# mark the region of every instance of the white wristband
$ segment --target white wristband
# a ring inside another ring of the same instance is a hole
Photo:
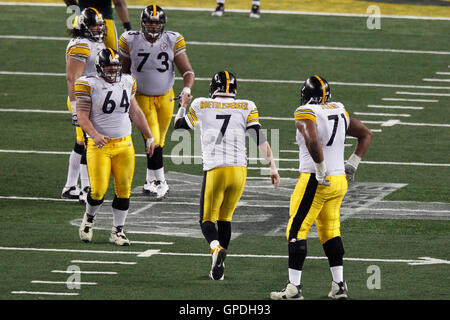
[[[316,172],[316,174],[318,173],[324,175],[326,173],[326,169],[327,170],[325,161],[323,161],[319,163],[314,163],[315,168]]]
[[[182,95],[185,94],[191,94],[191,89],[188,87],[184,87],[182,91]]]
[[[176,119],[183,118],[185,116],[186,112],[186,108],[182,106],[180,106],[180,108],[178,110],[176,117]]]
[[[361,160],[361,157],[360,157],[354,153],[349,157],[348,161],[347,159],[347,164],[349,164],[355,168],[355,170],[358,166]]]
[[[146,140],[146,148],[150,148],[152,143],[154,142],[154,137],[152,137],[147,139]]]
[[[70,101],[70,105],[72,113],[74,116],[77,112],[76,105],[76,100],[72,101]]]

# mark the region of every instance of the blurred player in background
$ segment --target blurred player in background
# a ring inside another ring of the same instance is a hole
[[[77,18],[77,22],[71,32],[72,38],[66,48],[66,75],[68,94],[67,105],[72,114],[72,124],[76,126],[76,143],[70,155],[66,184],[62,191],[61,197],[67,199],[77,199],[84,204],[89,190],[89,178],[86,163],[85,138],[83,131],[79,126],[77,119],[76,97],[74,91],[75,80],[82,76],[86,76],[96,74],[95,61],[98,52],[105,48],[104,40],[105,32],[105,24],[102,15],[94,8],[85,8]],[[81,190],[78,187],[78,179],[80,176]]]
[[[183,35],[173,31],[165,31],[167,18],[163,9],[156,5],[149,5],[141,12],[141,30],[125,32],[120,38],[119,47],[123,62],[123,69],[125,73],[131,73],[137,81],[137,89],[136,98],[147,119],[155,138],[155,151],[152,157],[148,156],[147,161],[146,180],[144,186],[144,192],[156,196],[159,201],[167,196],[169,188],[165,178],[163,159],[163,149],[167,132],[173,117],[175,98],[173,87],[175,79],[174,63],[183,78],[184,87],[181,93],[182,103],[187,104],[192,100],[191,91],[195,76],[186,51],[186,45]]]
[[[264,157],[268,161],[270,168],[270,175],[275,188],[279,185],[280,179],[270,146],[260,129],[258,110],[254,102],[247,100],[235,99],[237,91],[237,81],[235,76],[227,71],[222,71],[215,74],[210,85],[210,98],[198,98],[193,101],[186,115],[185,104],[181,105],[175,119],[175,129],[193,129],[197,126],[200,128],[204,176],[200,202],[200,221],[202,233],[209,244],[212,256],[212,263],[209,275],[213,280],[224,280],[224,262],[231,237],[231,222],[235,209],[244,189],[247,175],[246,132],[252,137]]]
[[[117,14],[123,25],[125,31],[131,30],[131,26],[129,17],[128,8],[125,0],[77,0],[63,0],[67,6],[75,5],[79,6],[81,11],[88,7],[92,7],[98,10],[103,17],[105,21],[106,27],[106,36],[104,41],[106,46],[113,49],[117,51],[118,49],[118,44],[117,33],[113,18],[113,14],[112,3],[113,3]]]
[[[260,13],[260,0],[252,0],[252,6],[249,17],[252,18],[260,18],[261,14]],[[215,10],[212,14],[214,16],[222,17],[224,15],[225,11],[225,0],[217,0],[217,6]]]
[[[75,84],[75,94],[77,98],[77,114],[80,125],[88,137],[87,150],[87,158],[91,188],[87,197],[86,210],[79,231],[80,240],[88,243],[92,240],[95,215],[102,204],[109,185],[110,176],[112,173],[114,180],[114,198],[112,202],[113,226],[109,241],[117,245],[124,246],[131,244],[123,230],[129,207],[131,190],[135,166],[135,151],[131,137],[132,131],[131,120],[146,139],[146,152],[150,154],[154,151],[153,135],[134,97],[136,90],[136,80],[130,75],[122,74],[122,68],[118,53],[109,47],[100,51],[96,58],[96,64],[97,75],[85,76],[78,79]]]
[[[307,236],[312,224],[316,223],[319,238],[329,262],[332,279],[331,291],[328,296],[334,299],[347,299],[348,295],[346,283],[343,274],[343,260],[344,250],[340,230],[340,209],[342,201],[347,191],[347,181],[353,180],[356,170],[361,159],[367,152],[371,142],[372,134],[370,130],[358,120],[349,116],[343,104],[338,102],[328,102],[331,96],[329,84],[324,78],[316,75],[306,80],[301,90],[301,106],[296,109],[294,116],[297,130],[296,138],[299,148],[300,175],[290,201],[289,220],[286,233],[289,257],[288,264],[288,282],[284,290],[271,292],[270,297],[275,300],[298,300],[303,299],[301,282],[302,270],[307,253]],[[353,154],[349,158],[344,164],[344,146],[346,134],[356,137],[358,141]]]

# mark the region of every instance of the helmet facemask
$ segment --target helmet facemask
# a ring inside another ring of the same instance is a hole
[[[143,10],[141,16],[141,27],[142,31],[147,39],[152,42],[156,41],[162,34],[164,30],[166,22],[166,18],[165,13],[161,8],[157,6],[152,5],[147,7]]]
[[[106,30],[105,23],[101,14],[93,8],[86,8],[78,18],[78,26],[83,36],[97,42],[102,42],[106,35]]]
[[[118,53],[111,49],[104,49],[96,56],[96,63],[95,63],[98,74],[108,82],[113,83],[120,81],[122,73],[122,64],[119,57]]]

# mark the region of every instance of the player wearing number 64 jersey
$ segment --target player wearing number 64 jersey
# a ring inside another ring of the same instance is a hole
[[[343,104],[336,102],[329,102],[331,94],[328,82],[322,77],[315,75],[306,80],[301,91],[301,106],[296,109],[294,116],[297,130],[296,139],[299,146],[300,176],[290,199],[289,220],[286,232],[289,256],[288,265],[289,282],[283,290],[271,292],[270,297],[277,300],[286,299],[303,299],[301,287],[302,268],[306,257],[307,249],[306,239],[311,226],[315,221],[320,241],[328,260],[332,277],[332,286],[328,296],[334,299],[347,299],[347,286],[343,277],[343,260],[344,250],[340,230],[340,207],[347,190],[347,180],[352,180],[360,160],[366,153],[370,145],[372,134],[370,130],[357,119],[350,117]],[[344,161],[344,146],[346,134],[356,137],[358,141],[355,150],[346,163]]]
[[[251,100],[235,99],[237,84],[236,76],[227,71],[223,71],[215,74],[211,81],[210,88],[210,98],[198,98],[193,101],[187,116],[185,112],[185,106],[181,106],[175,119],[175,129],[193,129],[198,126],[201,132],[201,139],[204,176],[200,202],[200,218],[201,230],[211,249],[212,261],[210,276],[213,280],[223,280],[224,270],[224,262],[231,237],[231,223],[234,211],[244,189],[247,174],[246,141],[246,132],[250,135],[258,146],[261,153],[270,164],[270,175],[275,188],[279,186],[280,179],[269,144],[260,130],[258,111],[255,104]]]
[[[77,99],[77,112],[79,124],[88,136],[87,150],[86,154],[91,188],[87,196],[86,211],[78,233],[82,241],[87,242],[92,241],[94,219],[96,213],[102,204],[109,185],[110,175],[113,174],[115,195],[112,203],[113,219],[113,228],[110,238],[110,242],[120,245],[129,245],[130,243],[123,231],[124,226],[129,207],[131,189],[135,166],[135,152],[131,136],[132,131],[131,120],[146,139],[146,152],[151,155],[154,149],[153,135],[134,97],[136,89],[136,82],[132,76],[121,73],[121,64],[118,53],[111,48],[100,50],[95,63],[98,75],[92,76],[83,76],[76,81],[74,88]]]

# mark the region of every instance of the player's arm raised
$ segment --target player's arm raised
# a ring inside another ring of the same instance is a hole
[[[361,160],[366,154],[369,148],[373,134],[362,122],[355,118],[350,117],[350,121],[347,133],[349,135],[357,138],[358,140],[357,144],[353,153],[349,158],[345,165],[345,169],[346,175],[348,181],[353,181],[355,173]]]
[[[296,121],[296,126],[304,138],[306,146],[314,162],[316,171],[315,175],[318,182],[324,185],[329,186],[329,181],[325,179],[326,177],[326,164],[324,158],[322,147],[319,139],[315,122],[309,119],[302,119]]]
[[[136,126],[144,136],[146,140],[146,152],[152,157],[155,147],[153,134],[149,126],[144,114],[139,106],[137,101],[134,96],[131,100],[129,114],[131,120]]]
[[[195,78],[195,74],[192,67],[186,52],[183,52],[175,56],[174,62],[178,70],[183,77],[183,81],[184,87],[181,93],[181,104],[184,108],[190,103],[192,99],[191,90],[194,84]]]

